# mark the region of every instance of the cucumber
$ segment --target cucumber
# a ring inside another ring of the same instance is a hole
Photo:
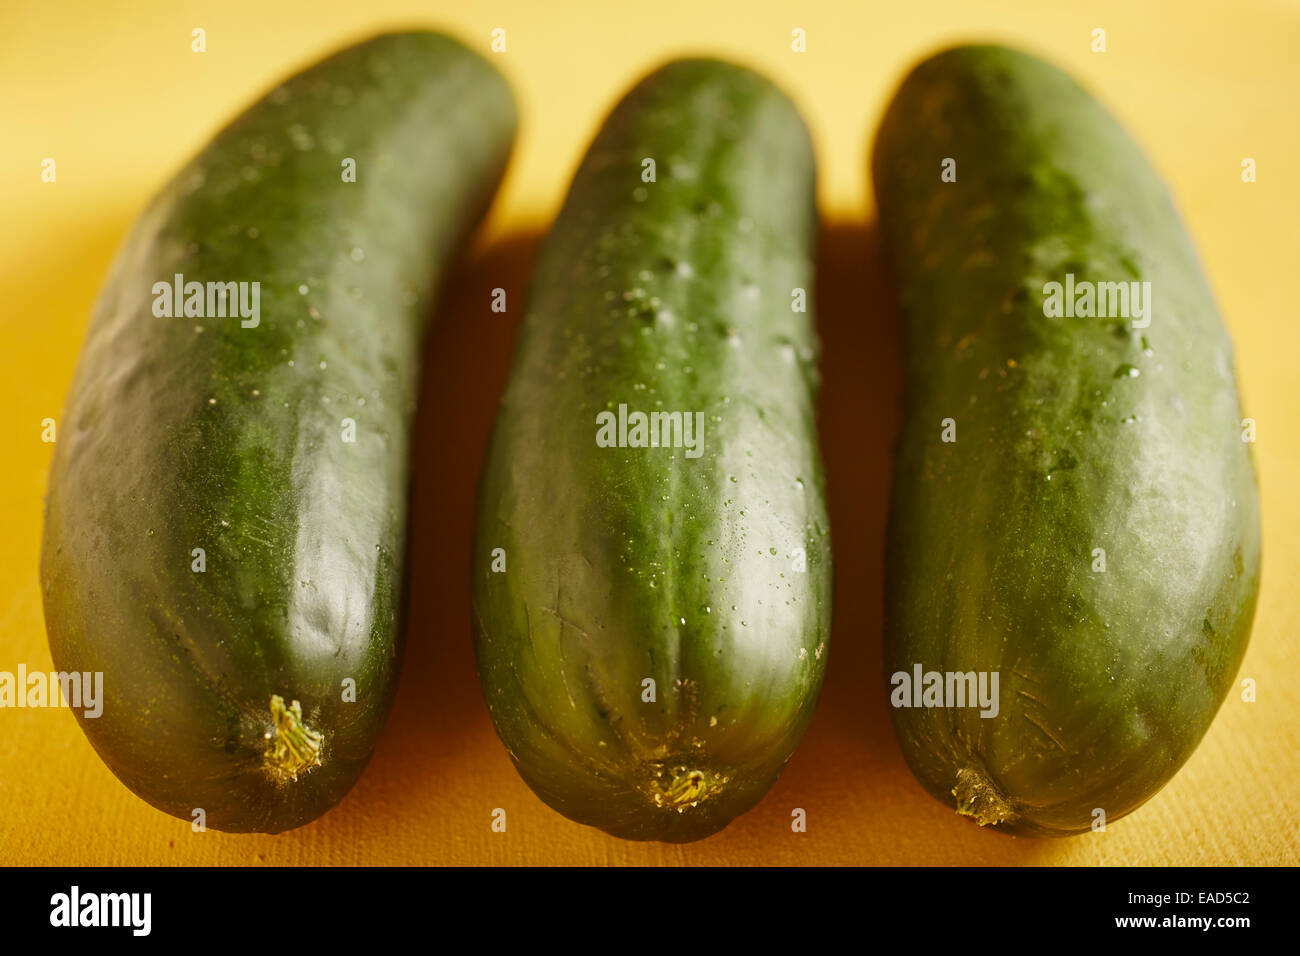
[[[893,98],[876,138],[872,165],[884,243],[892,259],[906,331],[905,402],[887,536],[885,659],[893,722],[906,762],[927,790],[979,824],[1015,834],[1057,836],[1095,829],[1134,810],[1164,785],[1193,752],[1232,685],[1248,641],[1260,575],[1259,501],[1239,409],[1231,346],[1187,235],[1162,182],[1121,126],[1066,74],[1032,56],[991,45],[946,50],[916,67]],[[998,709],[964,706],[948,674],[998,676]],[[1098,283],[1151,283],[1125,310],[1117,288]],[[1067,311],[1062,302],[1069,282],[1078,307]],[[935,694],[918,698],[917,671]],[[942,181],[948,159],[955,160],[956,181]]]
[[[639,83],[609,116],[583,161],[565,204],[539,255],[528,308],[481,480],[473,571],[474,639],[483,690],[496,728],[523,779],[542,800],[572,819],[629,839],[681,842],[706,837],[755,804],[778,777],[810,720],[828,656],[831,568],[823,477],[816,445],[817,341],[800,296],[810,293],[816,221],[811,140],[793,104],[763,77],[720,61],[687,60],[668,64]],[[682,412],[681,431],[655,430],[659,448],[633,444],[650,438],[637,414]]]
[[[58,670],[103,673],[103,715],[78,720],[97,752],[130,789],[162,811],[221,830],[275,832],[307,823],[339,801],[363,771],[394,697],[402,634],[408,448],[425,314],[450,258],[491,197],[512,143],[516,115],[507,85],[483,59],[445,36],[414,31],[380,36],[341,52],[288,80],[228,126],[162,190],[133,227],[100,296],[68,399],[50,478],[41,568],[49,645]],[[248,309],[222,319],[218,290],[202,317],[186,316],[164,301],[179,274],[185,283],[250,283],[226,289],[230,312],[240,291]]]

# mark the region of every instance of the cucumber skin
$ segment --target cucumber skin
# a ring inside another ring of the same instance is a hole
[[[507,159],[516,122],[510,89],[486,61],[446,36],[417,32],[379,36],[344,50],[290,79],[229,125],[163,189],[132,229],[100,297],[70,393],[51,473],[41,570],[51,652],[58,670],[104,672],[103,716],[78,721],[101,757],[127,786],[155,807],[187,820],[202,807],[209,829],[275,832],[304,824],[332,807],[351,788],[369,757],[393,699],[401,646],[409,431],[417,394],[420,347],[431,295],[462,237],[485,209]],[[180,272],[187,281],[261,281],[261,325],[243,329],[239,319],[156,318],[150,285]],[[321,762],[290,783],[276,782],[263,765],[272,694],[301,702],[306,725],[324,733]],[[192,548],[206,549],[206,573],[191,572]],[[342,158],[357,160],[357,182],[342,182]],[[341,441],[344,417],[356,421],[355,444]],[[341,701],[347,677],[356,680],[356,701]]]
[[[1258,501],[1252,462],[1242,439],[1231,346],[1189,240],[1163,184],[1121,126],[1064,73],[1030,56],[998,47],[965,47],[934,56],[911,73],[892,102],[877,138],[872,162],[884,238],[897,275],[907,340],[905,409],[887,538],[885,670],[1000,671],[1001,713],[984,719],[974,711],[891,707],[895,730],[910,769],[933,795],[977,819],[1015,834],[1059,836],[1089,830],[1099,806],[1111,823],[1152,796],[1190,756],[1228,693],[1247,645],[1261,573]],[[1042,285],[1073,271],[1077,281],[1150,280],[1155,303],[1149,328],[1135,331],[1123,320],[1045,318]],[[957,420],[957,444],[940,443],[940,420]],[[957,158],[957,183],[940,183],[940,162]],[[1107,573],[1090,570],[1097,547],[1107,551]],[[1137,378],[1116,375],[1126,363],[1141,370]]]
[[[809,314],[791,312],[791,289],[811,289],[815,221],[813,157],[807,132],[792,103],[761,77],[723,62],[675,61],[643,80],[613,111],[587,154],[537,264],[529,305],[481,481],[473,575],[475,645],[485,697],[498,733],[525,781],[545,802],[571,818],[625,838],[684,842],[711,834],[760,800],[785,765],[811,717],[826,662],[831,594],[829,536],[814,426],[818,347]],[[633,410],[702,411],[705,425],[702,457],[686,459],[682,449],[596,447],[596,415],[623,402]],[[695,770],[702,772],[708,791],[692,805],[664,793]],[[807,573],[791,571],[793,547],[807,549]],[[656,183],[641,183],[644,157],[656,158]],[[506,573],[491,572],[494,547],[506,551]],[[657,701],[642,702],[644,678],[656,680]]]

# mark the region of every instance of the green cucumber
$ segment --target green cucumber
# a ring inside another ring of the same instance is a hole
[[[885,658],[895,729],[909,768],[932,794],[981,824],[1017,834],[1057,836],[1086,831],[1131,812],[1161,788],[1190,756],[1228,693],[1247,644],[1260,577],[1259,502],[1237,397],[1232,349],[1194,251],[1164,186],[1127,133],[1093,98],[1059,70],[1031,56],[995,46],[950,49],[912,71],[888,108],[874,146],[873,170],[884,241],[896,273],[906,332],[905,408],[888,529]],[[918,700],[915,673],[979,675],[999,675],[998,714],[986,716],[953,693]],[[1073,316],[1062,307],[1066,282],[1075,287]],[[1117,285],[1139,282],[1126,310]]]
[[[832,573],[823,480],[816,444],[817,341],[801,297],[810,294],[816,225],[813,157],[808,133],[793,104],[764,78],[716,60],[671,62],[639,83],[610,115],[587,154],[539,259],[510,377],[482,475],[472,579],[477,662],[492,719],[521,776],[544,801],[567,816],[624,838],[680,842],[706,837],[755,804],[779,775],[811,718],[827,658]],[[658,431],[660,447],[641,447],[637,413],[682,413],[681,431]]]
[[[132,228],[100,297],[71,389],[50,478],[41,571],[51,653],[59,671],[103,673],[103,715],[77,718],[99,755],[129,788],[160,810],[222,830],[275,832],[310,822],[341,799],[364,769],[393,700],[402,636],[408,449],[425,315],[451,255],[489,202],[512,143],[516,115],[507,85],[483,59],[444,35],[414,32],[380,36],[343,51],[287,81],[229,125],[163,189]],[[184,283],[246,283],[245,311],[231,317],[238,287],[187,301],[203,318],[164,301],[178,274]]]

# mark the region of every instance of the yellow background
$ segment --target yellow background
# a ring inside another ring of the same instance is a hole
[[[0,862],[30,864],[595,863],[694,864],[908,863],[985,864],[1297,863],[1300,859],[1300,704],[1295,573],[1300,529],[1295,483],[1300,461],[1300,318],[1296,311],[1300,169],[1300,5],[1280,2],[1137,3],[818,2],[554,2],[232,1],[10,2],[0,12],[0,443],[0,670],[50,669],[36,572],[50,446],[39,441],[42,418],[58,418],[93,302],[115,248],[148,196],[226,120],[280,76],[384,26],[425,25],[446,29],[487,54],[491,29],[507,29],[507,52],[490,55],[513,83],[524,122],[509,178],[471,260],[453,279],[429,347],[422,408],[455,411],[419,425],[410,630],[397,706],[366,775],[341,805],[312,825],[278,837],[202,833],[145,805],[113,778],[64,710],[0,710]],[[1165,791],[1106,833],[1036,842],[978,830],[926,795],[907,773],[888,723],[879,663],[883,526],[898,410],[898,331],[882,278],[865,169],[865,151],[886,99],[908,65],[948,40],[1008,40],[1048,56],[1087,83],[1137,135],[1177,195],[1235,339],[1245,411],[1256,419],[1264,527],[1264,586],[1243,674],[1258,681],[1258,702],[1230,697],[1199,750]],[[567,821],[537,800],[516,775],[492,730],[475,675],[470,644],[466,562],[475,479],[519,311],[495,317],[483,307],[495,285],[521,303],[539,232],[554,213],[596,124],[632,81],[665,57],[710,52],[759,67],[788,89],[802,106],[818,146],[824,228],[819,280],[820,324],[826,348],[822,443],[828,469],[838,588],[829,676],[815,723],[784,777],[756,809],[711,839],[689,846],[627,844]],[[1258,184],[1240,181],[1243,156],[1258,160]],[[790,832],[791,808],[807,810],[808,833]],[[207,29],[207,53],[190,52],[191,28]],[[57,184],[40,182],[41,159],[57,159]],[[1092,28],[1106,29],[1108,52],[1090,52]],[[791,29],[807,30],[807,53],[791,52]],[[508,810],[507,832],[489,830],[494,807]]]

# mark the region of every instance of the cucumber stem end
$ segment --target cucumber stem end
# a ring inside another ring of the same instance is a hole
[[[655,765],[654,777],[647,790],[656,806],[682,813],[720,792],[729,778],[720,776],[712,771],[678,766],[667,772],[672,775],[665,780],[665,768],[661,765]]]
[[[1013,819],[1016,815],[1010,804],[992,782],[988,775],[981,771],[967,768],[958,771],[956,785],[951,792],[957,799],[957,813],[971,817],[981,826],[997,825]]]
[[[294,700],[286,707],[284,699],[278,695],[272,695],[270,706],[274,730],[265,734],[270,744],[264,755],[265,764],[273,775],[283,780],[294,781],[301,775],[321,763],[320,754],[323,735],[304,723],[300,701]]]

